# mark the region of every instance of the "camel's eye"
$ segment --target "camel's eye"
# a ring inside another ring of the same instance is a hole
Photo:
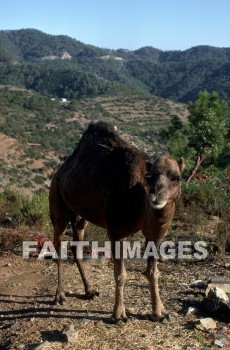
[[[181,180],[181,176],[177,174],[173,173],[169,172],[171,173],[168,173],[167,175],[170,180],[171,181],[175,182],[179,182]]]
[[[150,184],[154,182],[155,180],[156,182],[156,179],[161,175],[158,173],[154,173],[150,174],[146,174],[145,177],[146,178],[148,183]]]
[[[179,176],[175,177],[171,180],[173,181],[178,182],[181,180],[181,177]]]

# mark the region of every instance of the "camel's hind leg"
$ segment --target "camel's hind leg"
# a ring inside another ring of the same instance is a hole
[[[54,244],[58,253],[58,258],[57,262],[58,270],[58,286],[56,292],[55,298],[54,300],[55,304],[60,303],[58,304],[63,304],[66,300],[65,294],[64,291],[62,284],[62,267],[61,248],[61,242],[63,239],[65,231],[65,227],[62,232],[62,229],[61,231],[54,228],[54,238],[55,236]]]
[[[99,296],[99,293],[92,289],[91,285],[84,269],[82,260],[78,256],[77,258],[76,248],[74,245],[71,249],[74,256],[74,259],[76,263],[78,268],[84,285],[86,297],[89,299],[93,299],[95,295]],[[84,230],[88,222],[84,219],[77,215],[75,220],[71,220],[71,223],[73,231],[73,241],[83,241],[84,239]]]
[[[54,302],[62,304],[66,301],[66,299],[62,284],[62,269],[61,246],[61,242],[63,241],[66,228],[69,221],[69,210],[63,200],[59,190],[58,181],[53,180],[51,184],[49,199],[50,211],[50,216],[54,231],[54,245],[58,255],[57,263],[58,271],[58,284],[55,297]]]

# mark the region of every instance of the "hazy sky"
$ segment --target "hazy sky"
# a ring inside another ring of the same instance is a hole
[[[114,49],[123,48],[134,50],[144,46],[151,46],[164,50],[183,50],[198,45],[211,45],[221,47],[230,47],[230,0],[111,0],[67,0],[63,1],[53,0],[0,0],[0,29],[4,30],[9,29],[34,28],[50,34],[65,34],[83,42],[101,47]]]

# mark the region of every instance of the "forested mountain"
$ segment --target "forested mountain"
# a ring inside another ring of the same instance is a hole
[[[7,85],[12,85],[37,91],[42,94],[54,97],[65,97],[69,99],[101,95],[122,91],[147,93],[184,102],[194,100],[199,90],[217,91],[223,99],[230,101],[230,48],[219,48],[207,46],[199,46],[183,51],[163,51],[150,47],[144,47],[132,52],[124,49],[114,50],[104,49],[82,43],[67,36],[61,35],[57,36],[49,35],[34,29],[23,29],[11,31],[0,31],[0,84]]]

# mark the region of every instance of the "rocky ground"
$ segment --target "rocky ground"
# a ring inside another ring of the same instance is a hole
[[[40,260],[33,258],[24,261],[21,256],[10,253],[1,253],[0,262],[0,349],[26,349],[30,350],[35,349],[98,349],[102,350],[121,349],[129,350],[134,349],[144,350],[177,349],[205,349],[222,347],[228,350],[230,345],[230,326],[220,313],[213,314],[211,309],[203,307],[204,291],[202,284],[191,287],[192,283],[197,280],[201,280],[207,284],[208,280],[214,277],[230,278],[230,266],[228,258],[211,259],[201,262],[172,262],[166,261],[159,263],[161,274],[160,287],[163,302],[170,314],[169,322],[155,323],[149,320],[150,308],[150,294],[147,281],[141,273],[144,269],[145,261],[141,260],[137,261],[132,260],[125,262],[128,276],[125,289],[125,301],[129,318],[127,324],[116,325],[112,322],[111,313],[113,307],[114,293],[113,264],[106,259],[90,260],[85,261],[86,269],[95,288],[100,292],[100,296],[93,300],[85,300],[81,280],[76,268],[72,262],[64,262],[64,283],[68,302],[63,306],[52,304],[56,287],[57,274],[55,263],[50,260]],[[212,329],[206,329],[198,324],[198,320],[209,316],[215,321]],[[218,339],[226,339],[219,345]]]

